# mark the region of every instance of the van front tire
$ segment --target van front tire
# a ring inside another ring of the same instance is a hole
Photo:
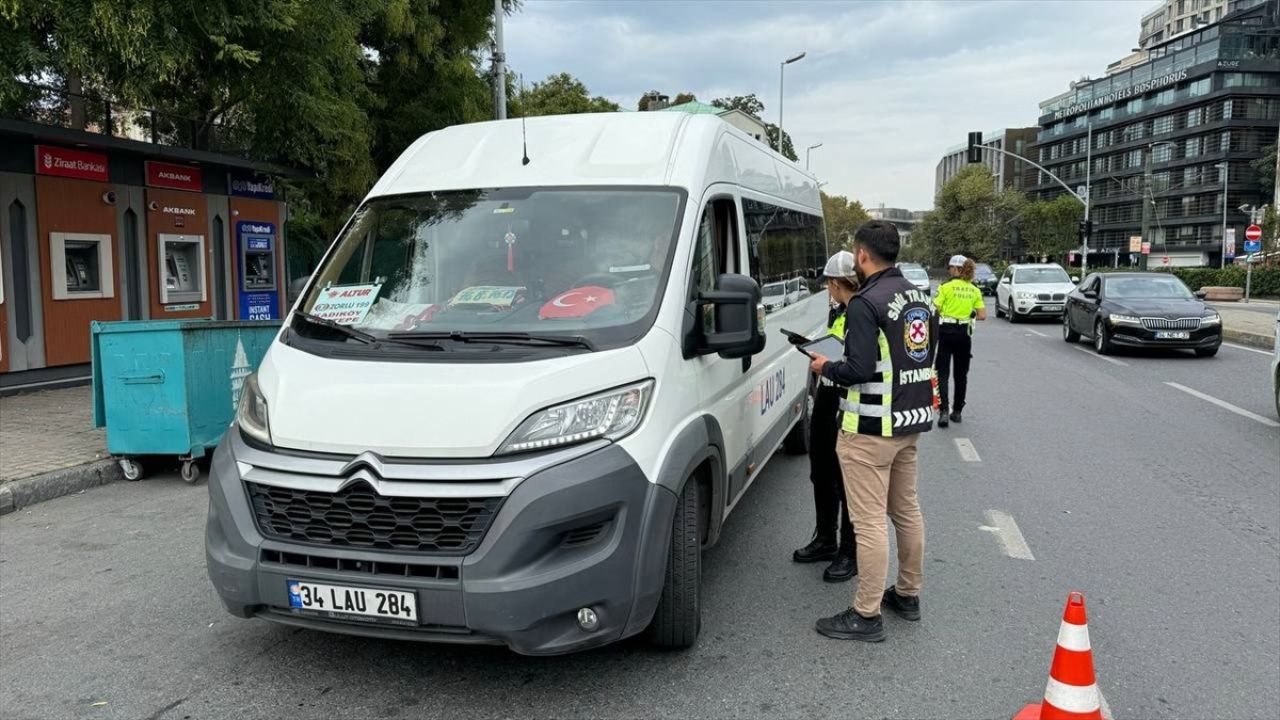
[[[646,632],[650,641],[656,646],[669,649],[687,649],[695,645],[700,629],[700,577],[701,573],[700,484],[694,476],[686,481],[676,505],[662,593],[653,618]]]

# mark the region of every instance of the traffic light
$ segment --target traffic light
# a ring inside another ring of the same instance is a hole
[[[1079,238],[1082,244],[1087,244],[1087,243],[1091,236],[1093,223],[1092,220],[1083,220],[1079,222]]]
[[[967,162],[971,164],[982,162],[982,150],[983,136],[982,132],[969,132],[968,137]]]

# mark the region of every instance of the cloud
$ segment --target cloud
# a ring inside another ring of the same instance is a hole
[[[922,209],[932,206],[935,167],[945,149],[964,140],[967,131],[1036,125],[1039,102],[1065,90],[1070,79],[1102,73],[1106,64],[1126,54],[1137,38],[1140,18],[1151,2],[1106,0],[920,0],[876,2],[574,1],[531,0],[505,23],[508,63],[529,82],[564,70],[582,79],[590,89],[632,110],[645,90],[693,91],[702,99],[755,92],[766,105],[766,118],[776,122],[780,60],[803,50],[807,58],[787,68],[784,125],[799,149],[821,141],[823,147],[813,152],[813,170],[836,192],[873,204]]]

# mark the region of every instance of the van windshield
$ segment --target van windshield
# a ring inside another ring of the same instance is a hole
[[[764,285],[762,291],[763,297],[780,297],[786,293],[786,287],[784,282],[776,282]]]
[[[584,347],[616,346],[637,339],[652,322],[678,230],[683,193],[673,189],[577,189],[543,188],[441,192],[370,199],[358,210],[322,265],[301,307],[308,315],[358,330],[360,335],[380,339],[417,333],[457,340],[465,336],[576,337],[585,339]]]

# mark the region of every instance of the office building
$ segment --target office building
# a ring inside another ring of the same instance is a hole
[[[991,170],[995,178],[995,187],[999,190],[1010,188],[1021,191],[1030,178],[1028,166],[1006,155],[995,152],[986,152],[983,161]],[[983,140],[985,145],[1025,156],[1028,148],[1035,142],[1039,128],[1035,127],[1001,129],[984,133]],[[935,197],[946,183],[967,165],[967,143],[960,143],[949,148],[937,166],[935,173]]]
[[[1242,235],[1244,217],[1237,207],[1265,203],[1265,192],[1251,163],[1276,139],[1280,113],[1280,0],[1235,0],[1227,3],[1222,20],[1150,46],[1146,61],[1099,79],[1076,81],[1067,92],[1041,103],[1040,131],[1031,156],[1078,192],[1090,181],[1094,230],[1090,249],[1123,264],[1129,262],[1130,237],[1143,236],[1162,265],[1217,265],[1223,257],[1224,223]],[[1050,199],[1066,191],[1050,177],[1038,170],[1028,192],[1040,199]]]
[[[928,211],[913,211],[902,208],[882,207],[868,209],[867,212],[871,219],[890,221],[897,229],[903,246],[909,246],[911,235]]]
[[[1142,17],[1139,41],[1139,48],[1149,48],[1181,35],[1220,21],[1228,10],[1229,0],[1165,0],[1159,6]]]

